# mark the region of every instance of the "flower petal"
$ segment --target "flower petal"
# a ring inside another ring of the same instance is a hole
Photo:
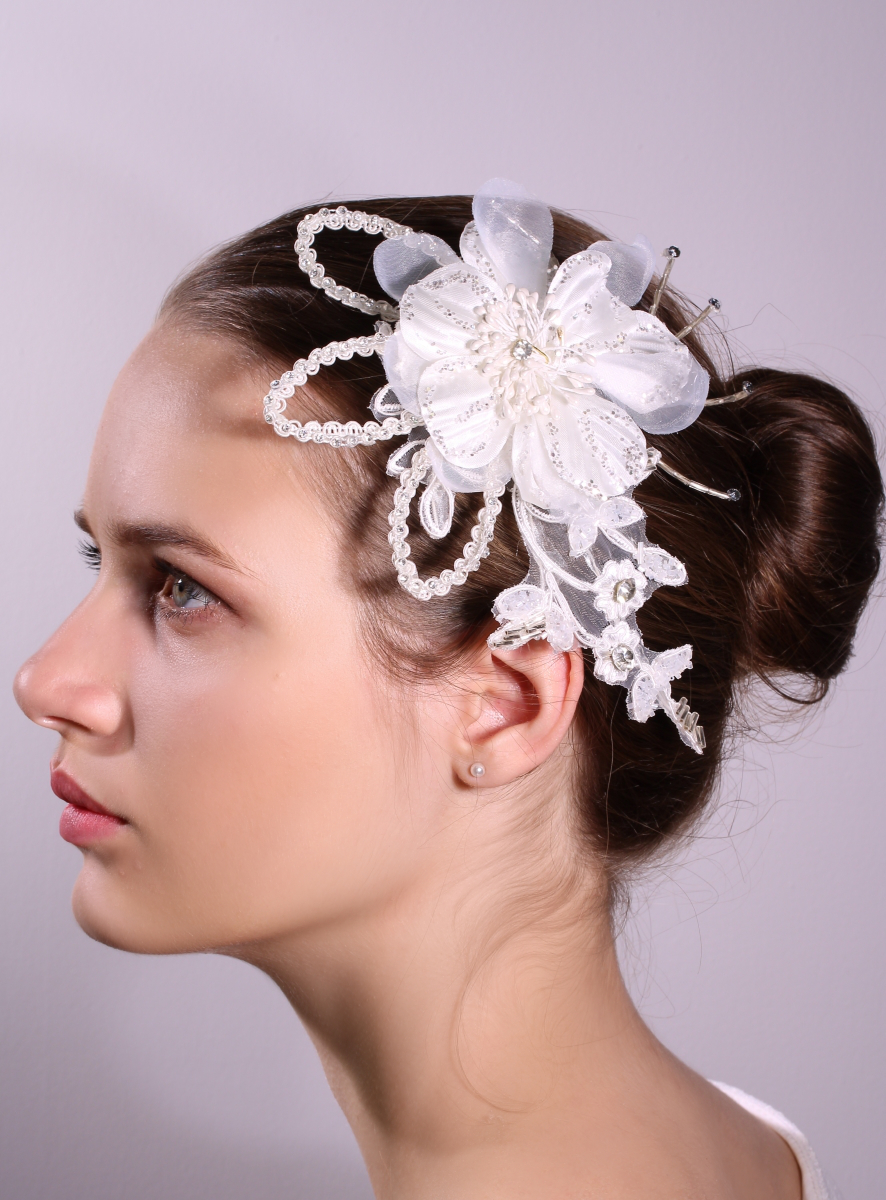
[[[488,180],[478,191],[473,198],[473,215],[484,251],[492,263],[503,286],[510,284],[544,296],[553,239],[553,221],[549,208],[529,193],[522,185],[503,179]]]
[[[682,562],[656,545],[640,543],[636,555],[638,564],[645,574],[661,584],[672,586],[680,586],[686,583],[687,579],[686,568]]]
[[[466,265],[477,271],[480,275],[496,284],[496,287],[500,286],[497,281],[495,268],[484,250],[475,221],[471,221],[465,226],[460,239],[459,250],[461,257]]]
[[[603,348],[617,337],[626,320],[630,323],[631,311],[608,292],[606,282],[612,263],[607,255],[592,247],[565,260],[556,271],[550,287],[545,305],[546,311],[559,310],[565,345],[569,347],[580,343],[583,354],[592,354],[595,348]]]
[[[511,476],[509,456],[506,452],[501,453],[487,465],[481,468],[460,468],[445,460],[433,442],[427,442],[426,446],[431,466],[438,478],[454,493],[475,493],[484,491],[489,485],[497,483],[506,484]]]
[[[501,298],[501,292],[491,280],[485,279],[471,267],[456,263],[433,272],[407,289],[401,300],[399,330],[410,349],[427,361],[467,353],[469,343],[473,341],[478,321],[475,309]]]
[[[506,589],[497,595],[492,611],[498,621],[527,620],[546,611],[548,600],[546,592],[540,587],[525,583]]]
[[[417,384],[426,361],[410,349],[401,333],[398,331],[386,339],[383,352],[383,364],[388,381],[404,408],[418,416]]]
[[[559,478],[588,494],[602,498],[618,496],[638,484],[648,474],[645,438],[635,422],[617,406],[599,396],[576,397],[568,401],[555,394],[552,398],[550,415],[539,418],[549,458]]]
[[[431,438],[442,457],[457,467],[472,468],[486,467],[498,456],[514,425],[500,415],[487,379],[478,368],[475,356],[446,358],[428,365],[422,374],[417,392],[422,416]]]
[[[607,279],[607,288],[609,292],[629,307],[639,303],[653,275],[655,258],[651,245],[646,238],[641,236],[631,245],[624,243],[609,241],[602,241],[593,243],[593,249],[605,253],[612,263]]]
[[[687,375],[682,386],[673,390],[671,403],[663,404],[647,412],[635,412],[634,417],[640,427],[648,432],[658,434],[670,434],[681,430],[692,424],[703,411],[709,390],[710,382],[708,374],[690,354]]]
[[[591,338],[582,346],[570,345],[565,364],[568,373],[583,379],[631,413],[639,426],[647,431],[659,433],[674,432],[692,423],[702,410],[708,389],[708,376],[683,344],[674,337],[656,317],[622,308],[617,336],[603,345],[598,338]]]
[[[521,497],[527,502],[552,514],[564,517],[576,509],[584,497],[558,475],[550,458],[539,423],[540,417],[519,422],[515,427],[512,445],[513,476]]]
[[[373,256],[373,267],[379,284],[394,300],[399,300],[407,288],[441,266],[458,261],[454,251],[441,239],[433,235],[410,232],[398,238],[386,239],[376,246]]]

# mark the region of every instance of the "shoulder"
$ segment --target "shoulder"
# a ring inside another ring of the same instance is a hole
[[[838,1200],[836,1193],[829,1188],[817,1159],[808,1141],[801,1131],[781,1113],[766,1103],[732,1086],[715,1081],[711,1081],[718,1089],[742,1108],[781,1136],[794,1153],[801,1171],[803,1186],[803,1200]]]

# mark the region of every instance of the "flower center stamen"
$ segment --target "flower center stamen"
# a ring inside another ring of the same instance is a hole
[[[496,404],[503,417],[515,421],[527,416],[549,414],[553,382],[560,371],[563,338],[559,312],[543,312],[536,294],[509,284],[503,297],[476,309],[476,337],[467,346],[480,360],[478,367],[488,377]]]

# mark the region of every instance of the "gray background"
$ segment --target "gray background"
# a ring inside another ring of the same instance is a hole
[[[744,360],[808,367],[846,385],[883,427],[883,8],[879,3],[582,1],[296,2],[7,0],[0,18],[2,312],[3,679],[53,628],[88,587],[69,514],[80,496],[91,439],[108,386],[178,270],[213,244],[301,202],[366,194],[471,191],[493,174],[517,178],[550,202],[585,214],[616,235],[683,247],[676,280],[698,302],[718,294]],[[45,768],[53,739],[26,723],[4,688],[2,715],[0,1194],[8,1200],[229,1200],[368,1196],[360,1160],[301,1029],[270,982],[243,965],[213,958],[139,959],[98,947],[76,929],[67,905],[80,854],[60,841]],[[881,780],[885,604],[868,612],[853,666],[826,712],[803,730],[757,743],[729,769],[722,803],[701,836],[639,890],[623,940],[625,962],[642,1008],[666,1042],[698,1069],[770,1100],[805,1129],[849,1200],[877,1200],[886,1179],[883,1088],[884,789]]]

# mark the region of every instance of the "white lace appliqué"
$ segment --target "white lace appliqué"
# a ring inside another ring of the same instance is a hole
[[[296,251],[311,282],[341,302],[381,318],[374,334],[318,348],[272,384],[264,404],[265,417],[279,435],[344,447],[408,436],[389,458],[388,471],[399,478],[388,535],[399,582],[415,598],[428,601],[463,583],[487,556],[503,494],[510,483],[513,508],[531,565],[524,582],[499,594],[493,609],[499,627],[488,642],[510,649],[542,637],[560,652],[578,645],[593,651],[597,678],[627,688],[630,717],[644,723],[659,708],[673,720],[683,741],[700,754],[705,736],[686,700],[673,700],[670,683],[691,666],[691,646],[653,653],[643,643],[635,614],[657,587],[684,584],[687,574],[681,561],[645,539],[645,516],[631,492],[658,465],[659,454],[646,446],[643,429],[665,434],[688,426],[704,407],[709,378],[682,343],[654,315],[633,309],[653,275],[649,244],[599,243],[557,265],[551,258],[553,223],[548,208],[508,181],[492,180],[473,199],[474,220],[464,229],[458,257],[443,241],[370,214],[324,208],[301,221]],[[383,358],[388,384],[372,399],[373,422],[302,423],[286,418],[286,400],[325,364],[375,352]],[[399,307],[352,292],[327,278],[311,246],[321,228],[360,229],[383,236],[373,258],[377,279]],[[434,539],[450,533],[457,492],[481,492],[484,500],[469,542],[451,569],[422,580],[410,559],[407,519],[419,487],[421,524]]]

